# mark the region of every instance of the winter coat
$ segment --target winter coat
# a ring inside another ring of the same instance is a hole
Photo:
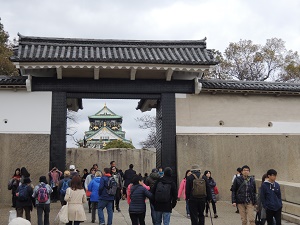
[[[131,190],[130,191],[130,198],[131,200],[129,206],[129,213],[142,213],[146,212],[146,208],[145,199],[147,196],[149,199],[153,197],[152,193],[147,190],[146,189],[146,188],[139,184],[138,185],[134,185],[130,187],[128,186]]]
[[[193,185],[193,180],[196,178],[192,175],[194,174],[199,178],[201,175],[200,171],[193,171],[191,175],[187,177],[186,184],[186,192],[185,190],[186,195],[186,199],[188,200],[197,201],[201,200],[202,201],[210,201],[212,198],[209,184],[206,177],[202,177],[206,182],[206,197],[202,198],[195,198],[192,193]]]
[[[155,202],[155,200],[152,201],[155,209],[155,211],[166,212],[172,212],[172,208],[173,208],[176,206],[177,202],[177,188],[175,182],[174,182],[172,177],[167,176],[163,176],[157,180],[152,190],[151,191],[155,197],[155,193],[158,183],[161,182],[164,184],[170,184],[171,186],[170,197],[170,201],[168,202]]]
[[[90,174],[86,177],[84,185],[86,191],[87,189],[88,191],[88,186],[90,182],[94,179],[95,175],[94,174]]]
[[[261,188],[261,194],[260,196],[263,207],[266,209],[274,211],[278,211],[281,207],[282,209],[282,202],[281,195],[280,186],[277,182],[271,183],[268,181],[266,181],[262,183]]]
[[[214,191],[214,187],[216,186],[216,183],[213,178],[212,179],[211,177],[207,179],[210,189],[212,198],[211,199],[212,201],[216,203],[217,202],[216,197],[216,195]]]
[[[185,191],[186,187],[186,178],[185,178],[181,181],[178,191],[178,198],[182,198],[181,197],[183,194],[183,198],[186,199]]]
[[[99,196],[99,200],[103,200],[112,201],[114,200],[114,196],[110,195],[107,193],[108,181],[111,176],[111,174],[104,174],[104,175],[100,180],[99,190],[98,192]]]
[[[158,173],[154,173],[152,172],[147,178],[145,181],[145,184],[150,187],[151,190],[153,188],[155,183],[160,177]]]
[[[126,187],[130,184],[133,177],[136,173],[136,171],[132,169],[127,169],[129,170],[126,170],[123,176],[124,182],[124,187],[128,188]]]
[[[131,184],[129,184],[126,191],[127,199],[127,203],[130,204],[131,200],[131,196],[130,198],[131,194],[131,187],[133,186],[132,182]],[[143,183],[142,185],[145,189],[149,191],[150,189],[151,188]]]
[[[241,187],[245,180],[243,176],[238,176],[234,181],[233,185],[232,186],[232,203],[241,204],[247,203],[246,202],[246,188],[250,195],[250,199],[253,205],[257,204],[256,203],[256,186],[255,181],[253,177],[249,177],[247,178],[247,182],[249,185],[248,189],[246,186],[248,185],[244,185]],[[240,191],[239,189],[240,187]]]
[[[51,186],[42,182],[38,185],[36,185],[33,191],[33,193],[32,197],[35,198],[35,203],[36,205],[41,204],[50,204],[50,195],[52,192],[53,191],[51,187],[49,187]],[[43,203],[39,203],[38,200],[38,192],[39,188],[43,185],[45,185],[45,186],[47,190],[48,195],[48,199],[47,201]]]
[[[96,177],[89,183],[88,188],[88,190],[91,192],[90,199],[91,202],[98,202],[99,200],[99,196],[98,192],[100,184],[101,177]]]
[[[83,205],[83,203],[86,203],[87,201],[86,195],[84,189],[81,189],[73,190],[70,188],[69,187],[66,191],[66,194],[64,198],[65,201],[68,202],[68,217],[69,221],[85,221],[86,219],[85,211]]]
[[[27,186],[27,191],[28,197],[27,201],[19,201],[18,197],[16,203],[16,209],[20,208],[29,207],[30,207],[31,212],[33,208],[33,204],[35,204],[34,199],[32,196],[33,192],[33,190],[30,184],[21,184],[17,189],[16,191],[17,195],[21,186]]]

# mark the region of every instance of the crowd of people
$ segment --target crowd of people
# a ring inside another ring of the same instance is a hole
[[[41,176],[37,185],[33,187],[29,172],[24,167],[16,169],[11,179],[12,205],[16,209],[17,217],[22,217],[24,212],[26,220],[31,221],[31,212],[35,206],[37,213],[38,225],[49,225],[50,203],[60,201],[62,207],[68,203],[68,225],[78,225],[87,219],[83,205],[87,202],[91,216],[91,222],[95,223],[97,210],[100,225],[113,224],[113,211],[121,212],[119,203],[122,199],[127,201],[129,214],[133,225],[145,225],[146,206],[145,201],[149,198],[153,225],[170,224],[172,210],[181,198],[185,199],[186,207],[186,217],[190,219],[192,225],[204,225],[205,217],[218,218],[216,203],[217,199],[218,189],[210,171],[206,170],[202,175],[199,165],[195,164],[187,171],[178,188],[175,182],[173,171],[170,167],[162,168],[154,168],[148,176],[147,172],[144,177],[133,169],[135,165],[131,164],[125,172],[117,168],[115,161],[111,161],[109,166],[101,171],[95,163],[90,170],[84,169],[82,176],[74,165],[70,165],[69,169],[62,172],[55,167],[49,171],[48,176]],[[269,224],[281,224],[281,211],[282,205],[279,184],[275,181],[277,173],[275,170],[270,170],[264,175],[262,184],[257,199],[255,179],[249,175],[251,169],[246,165],[238,169],[238,173],[233,177],[231,190],[233,207],[237,207],[237,212],[241,214],[242,225],[247,225],[248,219],[251,225],[255,224],[254,210],[258,210],[257,217],[264,225],[265,221]],[[105,218],[103,211],[106,207],[107,213],[107,218]],[[212,204],[213,216],[209,210]]]

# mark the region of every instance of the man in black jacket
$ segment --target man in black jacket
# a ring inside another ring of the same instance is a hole
[[[124,182],[123,191],[123,195],[126,196],[126,190],[128,186],[131,182],[133,177],[136,173],[135,169],[134,171],[133,168],[134,167],[133,164],[130,164],[129,167],[129,169],[125,171],[124,175],[123,176]]]
[[[236,177],[233,183],[232,188],[232,203],[234,207],[238,207],[242,222],[242,225],[247,225],[247,216],[250,223],[250,225],[255,225],[254,210],[254,208],[256,204],[256,187],[255,180],[253,177],[249,176],[250,170],[249,166],[246,165],[242,167],[242,175],[238,177]]]
[[[193,195],[193,182],[196,176],[201,179],[200,167],[196,164],[192,166],[191,170],[192,174],[186,178],[186,198],[188,201],[189,208],[190,210],[191,224],[194,225],[204,225],[205,223],[204,210],[206,201],[210,201],[212,199],[209,184],[208,184],[206,176],[201,177],[205,180],[206,188],[206,196],[200,198]]]
[[[170,167],[166,167],[164,171],[164,176],[158,179],[151,190],[151,191],[154,195],[154,199],[153,203],[155,211],[155,220],[156,220],[155,224],[161,224],[163,220],[164,225],[170,224],[170,218],[172,210],[176,205],[177,203],[177,188],[175,183],[172,177],[172,170]],[[164,196],[160,196],[167,199],[162,201],[158,199],[158,197],[160,190],[168,190],[168,193],[166,194],[163,193]],[[165,188],[160,188],[163,186]]]

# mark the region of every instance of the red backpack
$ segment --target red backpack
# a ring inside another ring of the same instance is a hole
[[[37,199],[39,203],[46,203],[48,201],[49,197],[48,191],[45,184],[44,184],[40,185],[40,186],[37,193],[38,193],[37,195]]]

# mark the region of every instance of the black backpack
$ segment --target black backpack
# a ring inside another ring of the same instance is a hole
[[[169,202],[171,198],[171,184],[165,184],[160,181],[161,182],[158,182],[155,192],[155,201],[158,202]]]

